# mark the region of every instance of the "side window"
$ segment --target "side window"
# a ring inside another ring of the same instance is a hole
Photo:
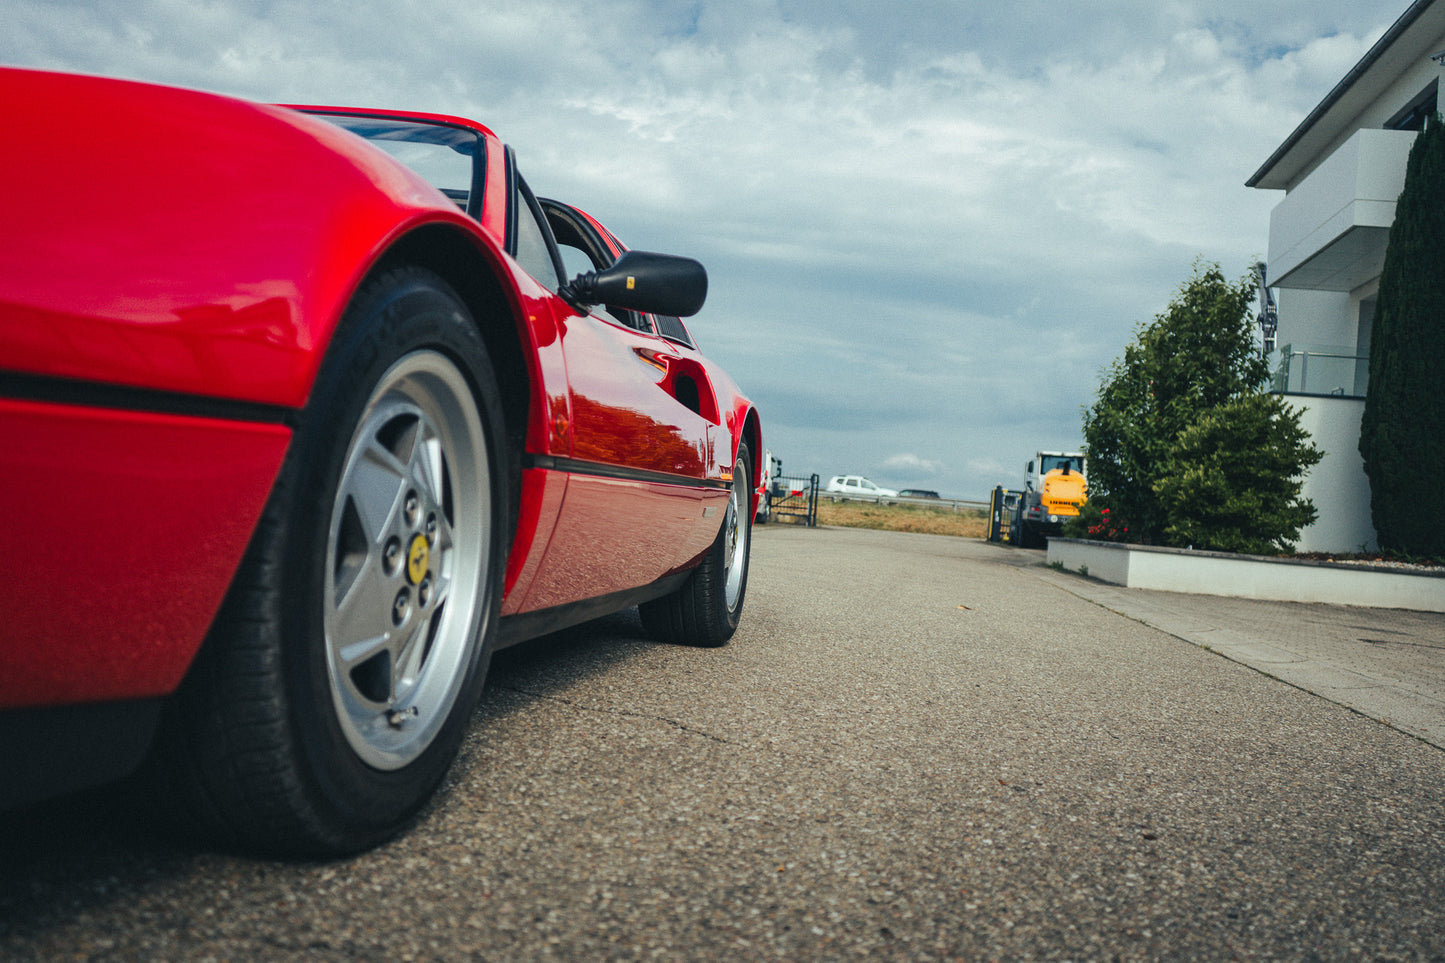
[[[560,285],[560,279],[547,234],[540,221],[540,212],[537,204],[525,182],[519,180],[518,191],[517,217],[516,260],[531,276],[549,290],[555,293]]]
[[[592,259],[583,249],[568,244],[558,237],[559,251],[563,260],[565,276],[569,279],[574,278],[580,274],[597,270],[599,265],[594,264]]]
[[[614,257],[594,231],[583,223],[577,212],[554,201],[543,198],[539,200],[562,260],[564,277],[569,280],[582,273],[605,269],[613,263]],[[646,316],[630,310],[605,304],[599,308],[618,323],[651,334],[652,327]]]
[[[613,306],[605,306],[608,313],[620,323],[649,335],[655,335],[654,327],[648,315],[630,310]]]
[[[569,243],[565,237],[557,236],[561,233],[554,228],[554,236],[558,241],[558,248],[564,267],[564,277],[570,280],[580,274],[604,269],[608,265],[597,261],[587,250]],[[615,321],[628,327],[641,329],[640,316],[631,311],[611,306],[601,306]],[[593,314],[598,311],[594,307]]]
[[[550,290],[555,292],[559,284],[545,238],[538,223],[530,210],[522,206],[518,213],[517,261],[530,275]]]

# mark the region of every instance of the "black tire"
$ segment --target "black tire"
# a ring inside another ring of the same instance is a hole
[[[456,754],[484,681],[498,612],[505,558],[509,483],[500,392],[485,345],[461,301],[439,277],[418,269],[398,269],[374,279],[361,290],[333,340],[246,558],[196,663],[167,711],[157,758],[176,808],[213,842],[268,853],[335,856],[375,846],[405,828],[437,789]]]
[[[733,469],[732,488],[725,517],[715,541],[702,562],[682,585],[671,594],[639,606],[641,619],[647,632],[660,641],[711,647],[724,645],[732,636],[738,626],[746,593],[751,536],[751,513],[748,509],[751,480],[750,450],[745,442],[740,442]]]

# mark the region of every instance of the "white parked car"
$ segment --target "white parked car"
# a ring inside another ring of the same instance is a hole
[[[846,498],[863,499],[877,501],[887,498],[896,498],[899,493],[895,490],[884,488],[876,485],[863,476],[851,475],[849,476],[835,476],[829,480],[824,490],[828,494]]]

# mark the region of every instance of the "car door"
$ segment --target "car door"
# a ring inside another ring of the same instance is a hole
[[[674,476],[668,480],[717,478],[719,458],[726,465],[731,450],[718,450],[719,420],[715,398],[704,367],[693,358],[688,346],[663,338],[651,316],[603,305],[569,323],[569,343],[565,344],[573,403],[575,459]],[[554,201],[542,201],[540,205],[564,259],[585,270],[600,270],[613,264],[622,246],[578,210]]]
[[[733,441],[718,417],[716,402],[701,365],[656,333],[647,315],[597,308],[581,315],[557,298],[557,312],[569,391],[568,432],[570,453],[549,459],[546,465],[566,473],[566,491],[551,542],[523,607],[534,610],[646,585],[695,559],[710,543],[721,522]],[[553,254],[552,265],[561,265],[562,258],[545,212],[520,181],[518,201],[532,221],[519,235],[519,250],[527,232],[536,229]],[[560,287],[560,275],[534,257],[522,264],[553,292]],[[616,254],[606,249],[586,251],[596,267],[605,267]]]

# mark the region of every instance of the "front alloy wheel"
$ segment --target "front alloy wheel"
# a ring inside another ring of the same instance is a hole
[[[730,496],[722,535],[725,548],[723,564],[724,575],[724,602],[728,612],[736,613],[740,607],[745,586],[749,551],[750,526],[746,524],[749,500],[746,471],[748,467],[744,459],[740,457],[734,467],[734,481]]]
[[[377,386],[350,445],[331,515],[324,598],[327,669],[335,713],[349,745],[368,766],[391,771],[409,764],[432,742],[454,703],[466,669],[486,558],[482,544],[490,511],[490,471],[479,418],[464,377],[448,359],[435,352],[417,352],[396,363]]]
[[[402,268],[382,274],[363,287],[334,336],[250,547],[200,655],[168,711],[157,760],[175,816],[213,839],[252,851],[331,856],[350,854],[378,844],[402,830],[435,792],[456,754],[484,680],[498,613],[504,568],[509,466],[501,395],[485,343],[464,304],[444,281],[424,269]]]

